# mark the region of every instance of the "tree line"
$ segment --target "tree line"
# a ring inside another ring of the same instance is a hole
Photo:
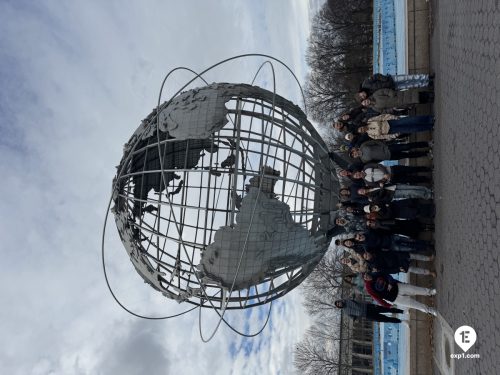
[[[342,256],[341,252],[336,251],[336,247],[331,247],[316,268],[300,287],[304,296],[304,305],[307,311],[314,319],[314,323],[307,331],[304,338],[296,347],[294,355],[294,365],[300,373],[307,375],[335,374],[340,370],[345,370],[349,367],[346,363],[344,358],[340,358],[339,352],[342,341],[352,339],[350,331],[344,327],[348,322],[340,319],[340,312],[334,305],[335,300],[341,299],[354,291],[342,280],[346,274],[346,270],[339,260]]]
[[[328,0],[313,19],[306,58],[311,70],[305,86],[306,101],[309,109],[309,117],[320,123],[329,123],[342,112],[356,105],[353,98],[354,93],[358,91],[360,82],[372,73],[373,25],[372,17],[373,9],[373,0]]]
[[[313,20],[306,58],[311,70],[305,86],[306,101],[309,111],[308,115],[319,123],[329,125],[343,112],[358,105],[354,101],[354,95],[358,90],[361,82],[372,73],[373,29],[372,15],[373,11],[373,0],[328,0]],[[342,255],[332,247],[301,287],[305,298],[304,304],[309,314],[313,316],[314,322],[302,341],[297,345],[294,355],[294,365],[300,373],[320,375],[337,373],[349,367],[340,357],[339,352],[342,341],[352,339],[350,331],[342,328],[347,322],[340,319],[340,312],[334,307],[334,301],[345,297],[354,290],[342,281],[346,270],[339,260]],[[327,142],[336,145],[334,134],[327,135]]]

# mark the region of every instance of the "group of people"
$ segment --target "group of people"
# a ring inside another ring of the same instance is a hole
[[[434,116],[406,116],[411,107],[434,101],[432,76],[426,74],[398,76],[392,76],[376,74],[366,79],[355,96],[360,105],[342,115],[331,125],[341,134],[348,152],[349,161],[333,152],[329,155],[338,167],[338,173],[341,184],[338,215],[335,219],[335,245],[346,254],[339,261],[363,280],[365,291],[378,305],[352,300],[339,300],[335,302],[336,307],[345,309],[349,315],[385,322],[401,322],[398,318],[387,316],[383,313],[401,313],[400,307],[413,308],[435,316],[438,312],[433,308],[411,297],[418,295],[433,296],[437,290],[400,282],[392,276],[401,272],[437,277],[431,267],[417,267],[414,262],[433,262],[433,242],[419,239],[421,232],[433,230],[434,210],[431,168],[423,166],[385,165],[380,162],[410,158],[427,157],[432,158],[432,142],[406,142],[409,134],[433,130]]]

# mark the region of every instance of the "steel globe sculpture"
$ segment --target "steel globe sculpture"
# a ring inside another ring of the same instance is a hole
[[[112,199],[115,222],[123,244],[136,270],[145,281],[165,296],[176,301],[219,310],[242,309],[264,304],[284,295],[302,282],[321,259],[328,248],[330,239],[327,233],[333,226],[331,214],[336,208],[339,185],[326,145],[300,108],[283,97],[259,87],[245,84],[214,83],[206,86],[182,92],[153,111],[141,124],[126,144],[113,185]]]

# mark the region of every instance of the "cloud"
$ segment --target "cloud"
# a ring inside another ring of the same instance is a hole
[[[117,337],[110,344],[97,367],[102,374],[120,374],[129,375],[169,373],[169,360],[166,356],[167,352],[164,345],[165,341],[160,334],[154,325],[149,322],[135,321],[129,328],[124,337]]]
[[[293,346],[307,326],[308,318],[300,305],[301,295],[294,290],[273,308],[271,325],[256,339],[242,339],[223,326],[210,343],[204,344],[199,340],[197,311],[173,320],[149,322],[130,317],[115,304],[105,287],[101,269],[100,247],[102,223],[116,165],[121,157],[123,144],[155,105],[161,80],[169,69],[181,65],[200,71],[223,58],[242,53],[255,52],[267,53],[281,58],[303,77],[303,53],[308,21],[302,2],[276,1],[270,2],[222,1],[215,4],[203,1],[183,2],[98,1],[52,2],[2,1],[0,5],[0,111],[0,147],[2,259],[0,266],[1,298],[4,302],[0,314],[1,345],[0,372],[12,374],[42,374],[137,373],[141,370],[170,369],[174,374],[211,373],[217,374],[266,373],[280,369],[284,373],[291,373],[291,355]],[[143,283],[132,267],[110,220],[106,243],[110,279],[120,298],[133,309],[145,314],[166,315],[178,312],[187,307],[167,300]],[[234,63],[207,75],[207,80],[249,82],[263,59],[251,59]],[[277,69],[281,94],[298,101],[296,84],[283,69]],[[166,95],[173,92],[191,75],[181,72],[169,81]],[[217,321],[217,315],[203,310],[204,328],[208,333]],[[262,316],[256,309],[248,319],[250,328],[260,327]],[[244,314],[230,316],[240,329],[246,325]],[[270,80],[267,72],[262,79]]]

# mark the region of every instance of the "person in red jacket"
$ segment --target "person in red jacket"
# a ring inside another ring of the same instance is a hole
[[[367,273],[364,275],[365,285],[365,290],[376,302],[385,307],[391,307],[395,305],[402,307],[413,308],[431,315],[437,316],[437,311],[433,308],[410,297],[412,296],[419,295],[424,295],[431,296],[436,294],[436,289],[425,288],[397,281],[394,278],[387,274],[374,274],[372,275]]]

